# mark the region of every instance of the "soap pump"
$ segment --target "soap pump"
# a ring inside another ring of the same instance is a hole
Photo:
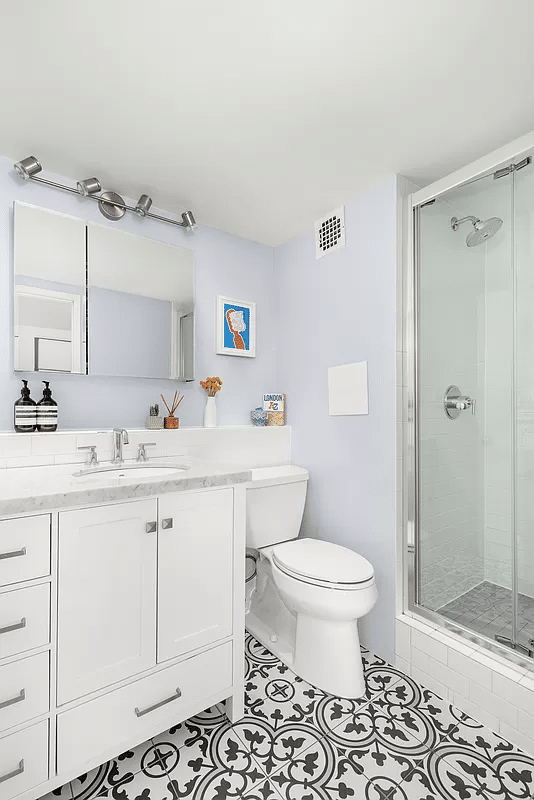
[[[15,401],[14,408],[14,428],[16,432],[34,432],[36,428],[37,417],[36,412],[36,403],[30,396],[30,390],[28,387],[28,381],[23,379],[23,386],[21,390],[21,397]]]
[[[48,381],[42,381],[45,385],[42,398],[37,404],[36,410],[37,414],[37,431],[42,432],[53,432],[57,430],[58,410],[58,406],[56,401],[52,399],[51,392]]]

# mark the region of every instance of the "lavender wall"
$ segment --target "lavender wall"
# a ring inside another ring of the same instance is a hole
[[[374,651],[393,660],[395,576],[395,390],[396,180],[393,176],[346,207],[346,248],[315,260],[313,229],[275,250],[213,229],[201,228],[193,235],[152,220],[142,220],[130,214],[119,223],[125,230],[194,249],[196,266],[196,383],[179,385],[186,395],[180,414],[182,425],[201,425],[205,400],[197,379],[216,374],[225,382],[218,403],[220,424],[247,424],[251,408],[259,405],[263,391],[285,391],[288,399],[287,421],[292,427],[292,461],[308,468],[311,474],[303,533],[349,546],[368,558],[375,567],[379,596],[376,608],[361,622],[362,641]],[[12,204],[15,199],[102,223],[96,204],[39,185],[22,183],[14,176],[9,159],[0,158],[0,430],[12,430],[12,403],[19,394],[20,376],[13,372],[12,319]],[[52,382],[55,396],[61,407],[61,428],[141,427],[149,405],[157,401],[160,391],[171,394],[178,385],[169,381],[57,375]],[[251,360],[215,355],[215,296],[219,294],[258,303],[257,357]],[[327,367],[362,360],[369,362],[370,410],[369,416],[329,417],[327,401]],[[29,376],[33,390],[38,388],[39,375]]]
[[[195,253],[196,275],[196,379],[195,384],[179,384],[171,381],[90,377],[73,375],[52,377],[52,389],[61,409],[61,428],[109,428],[115,426],[142,427],[149,406],[158,400],[160,392],[172,395],[176,387],[187,395],[179,408],[182,425],[201,425],[206,396],[197,382],[208,375],[219,375],[225,384],[217,399],[220,425],[249,424],[250,410],[260,404],[262,393],[277,389],[275,348],[271,333],[271,325],[276,316],[273,249],[211,228],[201,228],[192,235],[173,226],[128,214],[118,223],[108,223],[130,232],[193,249]],[[29,377],[33,394],[38,400],[41,386],[39,375],[21,375],[13,373],[12,317],[13,201],[18,200],[106,225],[95,203],[33,183],[23,183],[13,173],[11,160],[0,157],[0,430],[11,430],[13,402],[19,395],[20,377]],[[257,358],[253,359],[215,355],[215,296],[221,293],[238,300],[259,302]],[[55,176],[56,180],[73,185],[72,179]],[[201,208],[194,212],[201,220]]]
[[[287,394],[287,420],[292,428],[292,461],[309,469],[311,476],[302,535],[324,539],[353,548],[374,564],[379,596],[375,609],[360,622],[361,639],[370,649],[393,661],[394,655],[395,581],[395,449],[396,235],[397,189],[395,175],[346,207],[346,247],[316,260],[312,229],[274,251],[279,294],[279,367],[277,388]],[[369,362],[369,416],[329,417],[327,367],[364,360]]]

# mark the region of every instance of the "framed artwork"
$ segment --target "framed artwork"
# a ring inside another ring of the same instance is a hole
[[[247,357],[255,357],[256,313],[256,303],[235,301],[223,296],[217,296],[217,347],[216,351],[218,354]]]

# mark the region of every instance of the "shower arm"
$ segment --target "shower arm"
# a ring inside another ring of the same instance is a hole
[[[473,225],[480,221],[479,219],[473,216],[467,216],[460,219],[453,217],[451,220],[451,226],[454,231],[458,230],[460,224],[467,221],[471,221]]]

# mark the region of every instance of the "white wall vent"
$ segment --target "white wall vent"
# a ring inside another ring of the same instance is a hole
[[[345,228],[344,207],[341,207],[322,218],[315,223],[316,259],[323,257],[326,253],[345,246]]]

